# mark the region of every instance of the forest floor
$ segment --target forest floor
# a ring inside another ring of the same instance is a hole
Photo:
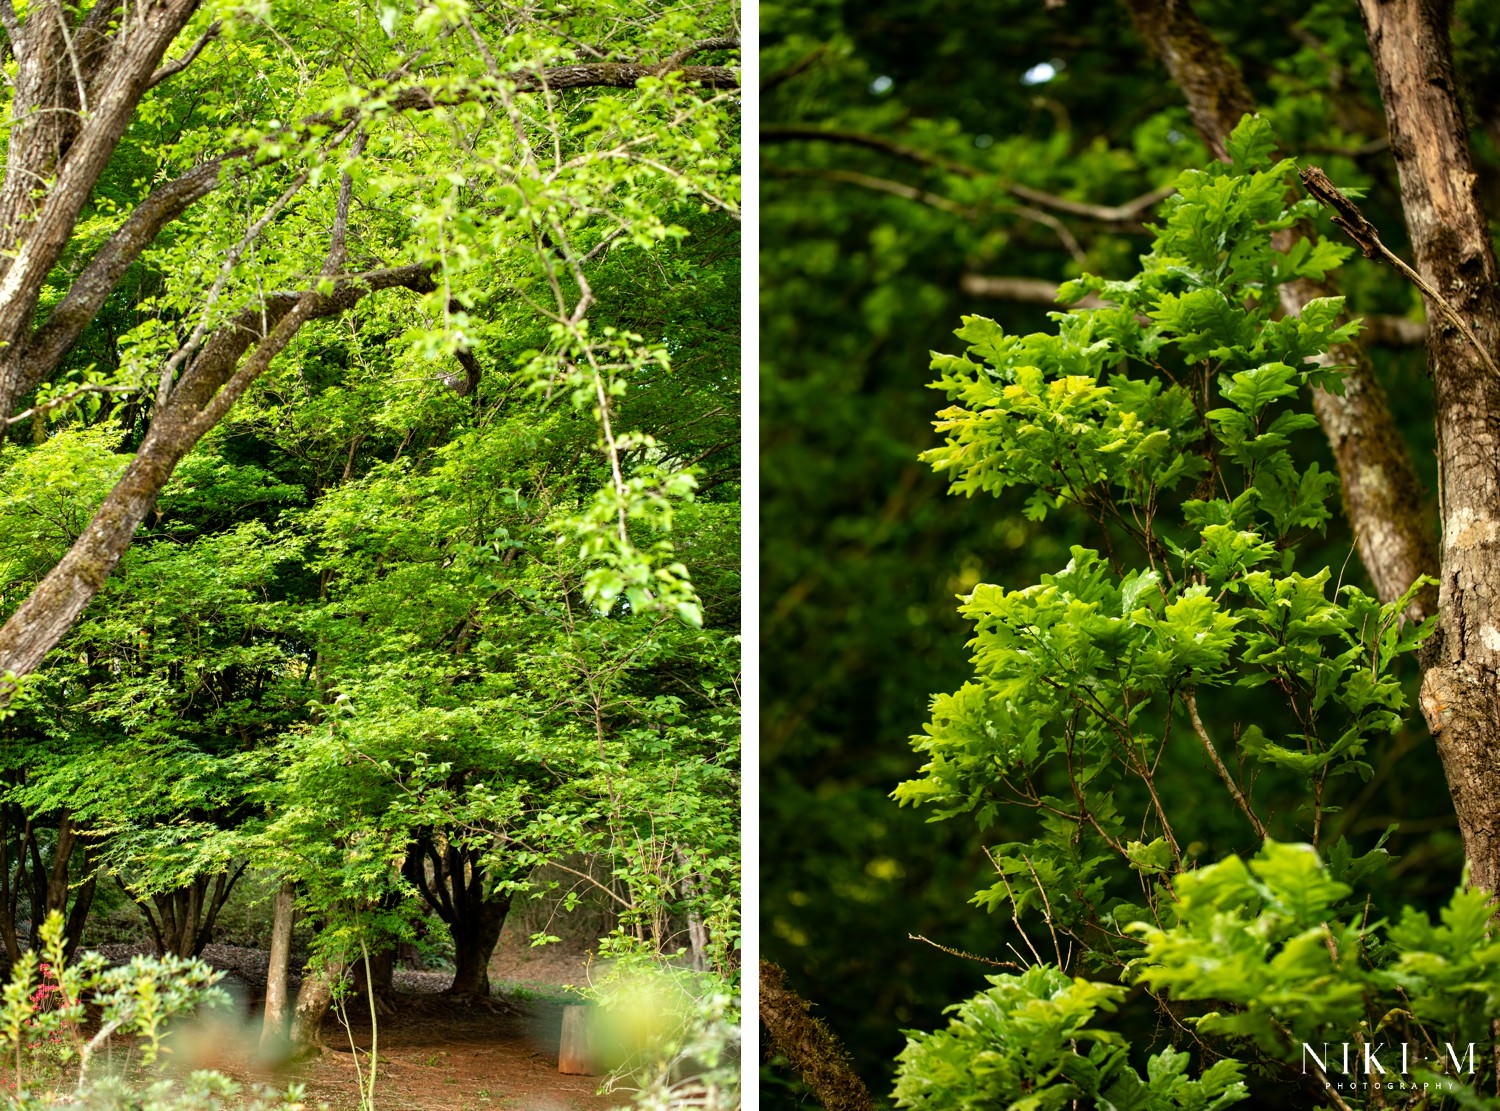
[[[503,937],[489,968],[495,991],[492,1002],[459,1000],[442,995],[452,976],[441,972],[397,970],[393,978],[395,1012],[377,1019],[378,1068],[374,1103],[382,1111],[467,1111],[492,1108],[510,1111],[603,1111],[628,1104],[627,1094],[596,1095],[603,1078],[559,1074],[557,1060],[563,1007],[570,997],[564,986],[587,983],[589,953],[585,948],[554,945],[532,950],[522,938]],[[213,1068],[248,1081],[283,1089],[292,1082],[304,1085],[309,1109],[325,1103],[332,1111],[357,1111],[361,1079],[368,1086],[372,1024],[364,998],[350,999],[346,1018],[331,1012],[322,1032],[327,1049],[317,1058],[271,1074],[250,1064],[256,1024],[251,1018],[264,994],[266,950],[210,945],[202,957],[228,973],[224,984],[241,1002],[243,1026],[221,1025],[201,1030],[177,1051],[180,1063],[187,1068]]]

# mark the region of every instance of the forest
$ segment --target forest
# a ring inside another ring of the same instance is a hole
[[[0,729],[0,1103],[20,1108],[739,1107],[740,705],[740,25],[734,4],[613,0],[591,5],[430,0],[0,0],[5,157],[0,196]],[[582,1021],[585,1066],[559,1073],[564,1023]]]
[[[763,6],[760,71],[761,321],[761,1107],[930,1109],[1489,1108],[1500,1106],[1500,951],[1493,915],[1500,878],[1499,704],[1500,294],[1494,247],[1500,185],[1500,10],[1477,0],[1376,0],[1248,5],[1209,0],[1001,3],[983,13],[939,0]]]

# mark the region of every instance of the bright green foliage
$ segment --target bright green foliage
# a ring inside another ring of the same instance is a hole
[[[1185,1074],[1190,1055],[1167,1048],[1149,1059],[1145,1079],[1127,1063],[1128,1045],[1118,1033],[1091,1026],[1097,1013],[1114,1011],[1125,994],[1125,988],[1071,978],[1050,966],[1036,966],[1019,975],[988,976],[991,988],[949,1009],[955,1015],[945,1029],[928,1034],[912,1032],[900,1057],[895,1106],[935,1111],[1005,1107],[1011,1111],[1058,1111],[1081,1099],[1126,1111],[1215,1111],[1243,1100],[1248,1093],[1239,1078],[1243,1067],[1233,1060],[1221,1060],[1194,1080]]]
[[[198,960],[138,957],[112,968],[95,952],[70,963],[64,958],[63,919],[54,913],[41,927],[42,952],[28,951],[13,970],[0,999],[0,1064],[8,1074],[1,1083],[5,1107],[22,1111],[68,1106],[110,1111],[131,1108],[141,1111],[214,1111],[233,1107],[251,1111],[303,1107],[300,1087],[278,1094],[263,1089],[252,1092],[228,1077],[206,1070],[184,1076],[165,1076],[170,1036],[186,1022],[214,1019],[213,1012],[231,1004],[228,996],[215,985],[222,975]],[[122,1052],[133,1065],[136,1054],[147,1072],[127,1080],[120,1058]],[[101,1050],[112,1054],[108,1069],[96,1064]],[[135,1039],[129,1047],[110,1041],[117,1035]]]
[[[1300,1070],[1308,1060],[1303,1046],[1310,1046],[1331,1071],[1342,1071],[1342,1054],[1334,1065],[1322,1047],[1363,1040],[1386,1046],[1380,1057],[1393,1073],[1406,1045],[1410,1080],[1430,1079],[1466,1106],[1495,1106],[1467,1071],[1472,1046],[1478,1047],[1474,1064],[1481,1067],[1491,1036],[1490,1021],[1500,1000],[1500,941],[1492,935],[1492,909],[1481,891],[1458,891],[1434,923],[1428,914],[1406,907],[1396,925],[1371,919],[1367,906],[1309,846],[1267,842],[1249,862],[1233,857],[1179,877],[1162,926],[1135,924],[1146,948],[1129,973],[1157,993],[1210,1006],[1187,1019],[1200,1033],[1221,1036]],[[1448,1046],[1455,1047],[1464,1071],[1445,1064]]]
[[[1247,1053],[1299,1077],[1302,1045],[1353,1043],[1381,1032],[1416,1043],[1481,1041],[1500,986],[1483,898],[1459,893],[1436,928],[1409,907],[1390,931],[1354,886],[1387,866],[1380,846],[1360,857],[1337,829],[1342,776],[1373,777],[1370,749],[1401,729],[1408,700],[1395,668],[1430,630],[1403,621],[1410,595],[1385,605],[1324,569],[1299,571],[1300,544],[1328,520],[1333,480],[1298,451],[1298,435],[1316,422],[1292,408],[1305,386],[1337,387],[1337,375],[1316,361],[1328,345],[1352,335],[1335,302],[1313,302],[1302,319],[1275,320],[1278,282],[1324,272],[1341,254],[1318,246],[1283,256],[1270,239],[1306,209],[1287,202],[1290,163],[1270,164],[1266,123],[1247,117],[1229,143],[1235,162],[1183,175],[1137,278],[1120,282],[1080,278],[1063,296],[1092,292],[1117,305],[1056,315],[1057,335],[1010,338],[988,321],[966,321],[967,357],[934,356],[938,387],[958,401],[937,423],[947,442],[924,456],[964,494],[1031,487],[1030,513],[1082,509],[1110,541],[1106,550],[1074,545],[1068,566],[1021,590],[980,583],[962,599],[961,614],[973,623],[970,682],[933,702],[931,722],[913,744],[926,757],[921,776],[896,789],[901,803],[930,805],[934,820],[969,814],[982,832],[1015,828],[1019,807],[1035,813],[1033,836],[989,848],[999,880],[974,901],[1065,933],[1082,967],[1146,986],[1164,1009],[1190,1003],[1188,1022],[1221,1053]],[[997,987],[964,1003],[946,1033],[914,1037],[901,1059],[896,1092],[912,1106],[1060,1106],[1080,1092],[1104,1105],[1166,1107],[1167,1089],[1123,1103],[1104,1091],[1108,1041],[1089,1050],[1094,1072],[1054,1060],[1060,1039],[1077,1038],[1095,998],[1121,999],[1123,989],[1070,981],[1041,967],[1026,975],[1088,1001],[1087,1014],[1016,1007],[1018,1016],[1049,1015],[1047,1027],[1002,1027],[989,1037],[1012,1053],[992,1091],[988,1061],[969,1046],[1005,998]],[[1217,811],[1228,813],[1261,847],[1258,856],[1199,866]],[[1215,802],[1183,793],[1172,764],[1207,764]],[[1208,1090],[1181,1088],[1182,1107],[1245,1097],[1225,1079]],[[1314,843],[1290,845],[1265,837],[1282,829]],[[1267,782],[1297,805],[1267,805]],[[1257,691],[1254,712],[1238,693]]]
[[[1027,506],[1040,517],[1055,505],[1073,505],[1138,543],[1148,566],[1127,570],[1093,550],[1074,546],[1068,567],[1023,590],[977,585],[959,611],[975,624],[973,682],[934,702],[932,723],[917,747],[929,756],[923,777],[898,789],[901,801],[938,803],[941,816],[974,809],[982,827],[993,822],[1006,776],[1029,783],[1049,761],[1065,762],[1075,788],[1093,791],[1088,811],[1047,795],[1021,794],[1119,850],[1125,821],[1109,802],[1116,774],[1144,778],[1192,700],[1218,688],[1273,685],[1287,697],[1299,728],[1274,742],[1250,724],[1239,741],[1244,755],[1312,777],[1319,793],[1327,775],[1371,772],[1362,755],[1371,738],[1398,729],[1406,698],[1390,667],[1424,635],[1399,621],[1406,600],[1383,606],[1354,586],[1332,588],[1329,568],[1307,576],[1292,568],[1295,539],[1325,522],[1332,477],[1293,456],[1289,437],[1314,419],[1286,407],[1301,385],[1331,379],[1313,360],[1353,326],[1336,324],[1336,304],[1315,305],[1300,321],[1274,323],[1275,282],[1287,274],[1269,238],[1300,210],[1283,208],[1290,164],[1266,168],[1264,121],[1249,118],[1236,133],[1236,150],[1259,161],[1186,174],[1139,277],[1128,282],[1079,281],[1122,306],[1059,315],[1057,336],[1006,337],[991,323],[971,319],[960,332],[972,357],[935,356],[939,387],[963,402],[941,414],[947,443],[924,456],[965,494],[1020,484],[1036,490]],[[1155,816],[1175,859],[1178,844],[1158,804]],[[1163,510],[1174,491],[1182,505],[1182,525]],[[1105,371],[1122,366],[1165,376],[1142,379]],[[1207,408],[1199,399],[1215,390],[1226,405]]]
[[[115,879],[138,904],[192,895],[199,917],[178,940],[189,952],[211,932],[205,896],[250,869],[293,882],[328,960],[390,946],[435,907],[417,889],[439,857],[498,925],[546,861],[583,868],[619,926],[610,943],[666,960],[691,945],[698,963],[731,982],[738,964],[738,136],[739,91],[655,73],[629,86],[539,87],[534,74],[550,66],[687,61],[731,76],[739,14],[727,4],[632,1],[595,10],[414,2],[276,3],[204,5],[191,34],[224,21],[194,65],[151,91],[85,214],[73,249],[80,263],[155,184],[236,149],[218,187],[157,237],[54,382],[26,400],[45,409],[0,447],[0,611],[10,613],[76,538],[142,440],[189,348],[242,315],[255,326],[267,294],[319,287],[341,184],[351,193],[345,273],[418,266],[437,290],[374,292],[346,314],[311,321],[180,464],[117,570],[17,704],[0,735],[0,851],[31,863],[3,893],[21,917],[40,916],[54,851],[74,909]],[[63,827],[76,834],[71,861],[61,856]],[[45,294],[55,304],[72,271]]]

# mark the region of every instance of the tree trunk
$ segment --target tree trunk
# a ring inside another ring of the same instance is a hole
[[[289,962],[295,911],[295,883],[286,879],[279,887],[273,905],[273,922],[267,976],[265,1006],[260,1043],[263,1048],[280,1043],[284,1037],[287,1023]]]
[[[697,900],[700,895],[699,884],[694,873],[690,868],[690,860],[681,848],[677,846],[674,853],[685,871],[680,882],[683,896],[688,908],[686,912],[692,969],[702,972],[707,969],[708,932],[698,907]]]
[[[318,1052],[322,1049],[321,1026],[330,1006],[335,988],[343,981],[348,962],[341,960],[329,961],[305,972],[293,1012],[289,1038],[292,1056],[299,1057]]]
[[[511,900],[509,893],[486,900],[476,900],[468,905],[464,914],[448,925],[455,947],[455,976],[448,993],[456,995],[476,995],[487,998],[492,992],[488,971],[489,962],[504,926]]]
[[[217,916],[247,865],[243,863],[233,874],[221,873],[214,877],[200,876],[181,888],[152,895],[149,903],[143,899],[135,899],[151,930],[159,954],[169,954],[185,958],[200,956],[211,939]]]
[[[421,265],[376,272],[339,285],[331,295],[314,292],[268,294],[262,306],[247,310],[209,339],[172,394],[169,403],[158,411],[142,445],[79,539],[0,629],[0,674],[28,675],[38,667],[48,651],[59,642],[114,569],[178,463],[221,418],[246,387],[269,365],[307,320],[343,313],[370,292],[398,286],[425,293],[435,288],[429,265]],[[0,683],[0,707],[8,701],[11,693]],[[255,351],[238,367],[241,356],[254,345]]]
[[[32,824],[27,824],[28,835],[22,846],[23,853],[29,851],[32,861],[30,943],[34,949],[40,946],[40,927],[51,913],[66,914],[64,925],[65,955],[72,956],[78,948],[95,889],[95,876],[90,872],[79,885],[75,896],[69,879],[71,866],[75,852],[82,850],[85,872],[89,868],[87,846],[79,840],[71,815],[64,811],[58,821],[57,834],[50,861],[44,861]]]
[[[1426,655],[1420,702],[1441,756],[1463,836],[1472,885],[1494,893],[1500,878],[1500,544],[1500,381],[1486,366],[1480,351],[1429,303],[1429,368],[1435,383],[1441,492],[1442,534],[1439,637]],[[1493,355],[1500,347],[1500,298],[1495,257],[1480,199],[1447,36],[1452,5],[1436,0],[1360,0],[1397,166],[1405,216],[1417,269],[1471,327],[1484,349]]]

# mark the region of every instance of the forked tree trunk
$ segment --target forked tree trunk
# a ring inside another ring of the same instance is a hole
[[[491,985],[488,973],[489,963],[504,926],[511,900],[508,893],[470,904],[465,915],[448,924],[455,946],[455,976],[449,992],[456,995],[476,995],[486,997],[491,994]]]
[[[1443,763],[1463,838],[1473,886],[1492,892],[1500,885],[1500,578],[1500,378],[1485,363],[1500,353],[1500,294],[1495,255],[1480,197],[1449,47],[1451,4],[1440,0],[1360,0],[1386,116],[1416,268],[1474,331],[1482,352],[1429,303],[1429,369],[1435,383],[1442,512],[1440,635],[1427,656],[1420,701]]]
[[[280,1043],[286,1035],[289,963],[295,908],[295,884],[290,880],[282,882],[274,899],[271,942],[267,972],[266,995],[260,1043],[263,1048]]]
[[[152,933],[158,952],[186,958],[199,956],[210,941],[217,917],[247,865],[243,863],[233,874],[221,873],[214,877],[200,876],[183,887],[136,901]]]

